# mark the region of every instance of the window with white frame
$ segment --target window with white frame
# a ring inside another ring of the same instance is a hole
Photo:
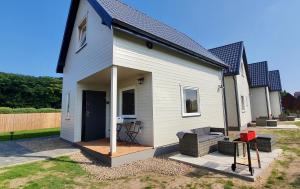
[[[196,87],[181,87],[182,107],[182,116],[186,117],[187,116],[196,116],[200,115],[200,106],[199,89]]]
[[[67,120],[70,119],[70,93],[71,92],[67,93],[66,98],[66,118]]]
[[[245,112],[245,96],[241,96],[241,104],[242,108],[241,106],[243,112],[244,110]]]
[[[130,87],[128,88],[127,88],[120,90],[120,115],[123,117],[131,118],[135,118],[135,91],[134,87]]]
[[[87,39],[87,18],[84,18],[82,22],[79,24],[78,29],[79,33],[78,40],[79,44],[79,48],[83,47],[86,43]]]

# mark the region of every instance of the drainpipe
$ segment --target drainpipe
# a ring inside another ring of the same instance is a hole
[[[267,116],[269,120],[270,118],[270,113],[268,100],[267,93],[267,87],[265,87],[265,94],[266,100],[267,112]]]
[[[226,97],[225,80],[224,82],[224,71],[222,71],[222,85],[223,89],[222,94],[223,106],[224,120],[225,130],[225,134],[227,137],[229,133],[227,132],[229,131],[228,126],[227,108]]]
[[[236,76],[233,76],[234,84],[235,93],[236,103],[237,115],[238,127],[240,131],[241,129],[241,124],[240,115],[240,111],[239,106],[240,108],[239,103],[239,97],[237,87],[237,81]]]

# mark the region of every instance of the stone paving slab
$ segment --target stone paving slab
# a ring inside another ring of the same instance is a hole
[[[270,153],[264,152],[260,152],[261,168],[258,168],[258,164],[255,151],[251,151],[252,165],[254,169],[254,174],[252,177],[248,169],[248,166],[237,165],[237,169],[234,173],[231,169],[231,166],[233,162],[233,157],[221,154],[217,152],[211,153],[207,155],[200,157],[193,157],[180,154],[176,154],[168,158],[178,161],[189,164],[196,167],[205,168],[209,170],[228,175],[233,176],[249,181],[254,181],[259,178],[263,171],[276,159],[282,154],[282,149],[275,149]],[[237,161],[241,163],[247,163],[247,157],[243,158],[241,154]]]
[[[266,126],[256,126],[257,128],[270,129],[299,129],[299,127],[295,125],[279,125],[275,127],[268,126],[270,127]]]
[[[27,139],[11,141],[6,141],[0,142],[0,167],[12,166],[14,165],[32,162],[37,161],[44,160],[61,156],[68,155],[79,152],[79,149],[72,146],[73,145],[62,140],[57,136],[55,137],[47,137],[31,139]]]

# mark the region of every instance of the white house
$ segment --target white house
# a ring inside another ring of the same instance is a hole
[[[108,150],[110,155],[121,153],[117,143],[117,117],[136,119],[142,121],[142,129],[136,140],[142,145],[151,147],[155,150],[165,148],[177,144],[178,140],[175,134],[179,131],[208,126],[225,128],[222,82],[222,69],[227,68],[225,63],[184,34],[116,0],[73,0],[70,9],[56,72],[63,74],[62,122],[61,133],[62,138],[71,142],[91,141],[100,139],[109,138]]]
[[[226,111],[228,126],[230,130],[242,130],[247,128],[248,123],[252,122],[251,115],[250,94],[249,83],[248,66],[245,48],[242,41],[211,49],[209,51],[218,57],[226,63],[230,67],[224,71],[224,82],[226,101]]]
[[[270,96],[270,100],[272,116],[277,119],[282,112],[281,99],[281,94],[280,94],[282,90],[281,83],[280,74],[279,70],[272,70],[274,71],[269,71],[269,85],[270,93],[269,91]]]
[[[265,60],[264,62],[253,63],[248,65],[249,74],[250,78],[250,87],[251,85],[250,92],[251,110],[252,112],[252,120],[254,121],[259,117],[266,117],[270,118],[272,114],[270,99],[269,88],[268,64]]]

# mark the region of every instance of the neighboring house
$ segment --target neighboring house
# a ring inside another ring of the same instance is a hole
[[[254,121],[259,117],[270,117],[272,113],[271,108],[270,102],[269,87],[268,65],[268,64],[265,60],[264,62],[253,63],[248,65],[249,74],[250,78],[250,99],[251,103],[252,119]]]
[[[270,100],[272,116],[277,119],[282,112],[281,99],[281,94],[282,88],[281,83],[280,74],[279,70],[275,70],[273,71],[269,71],[269,88]]]
[[[250,95],[248,71],[248,66],[246,54],[244,45],[242,41],[240,42],[234,43],[219,47],[208,50],[226,63],[230,67],[224,71],[224,82],[226,101],[227,118],[228,126],[230,130],[242,130],[246,128],[247,124],[251,122],[251,114]]]
[[[300,92],[295,92],[294,95],[295,99],[296,98],[300,97]]]
[[[73,142],[87,141],[110,137],[110,154],[118,153],[116,126],[117,128],[117,116],[143,121],[143,128],[137,139],[140,144],[162,149],[177,144],[178,140],[175,134],[179,131],[208,126],[225,128],[222,82],[222,70],[228,66],[221,60],[184,34],[118,1],[112,0],[73,0],[70,9],[57,68],[57,73],[63,73],[63,89],[61,138]]]

